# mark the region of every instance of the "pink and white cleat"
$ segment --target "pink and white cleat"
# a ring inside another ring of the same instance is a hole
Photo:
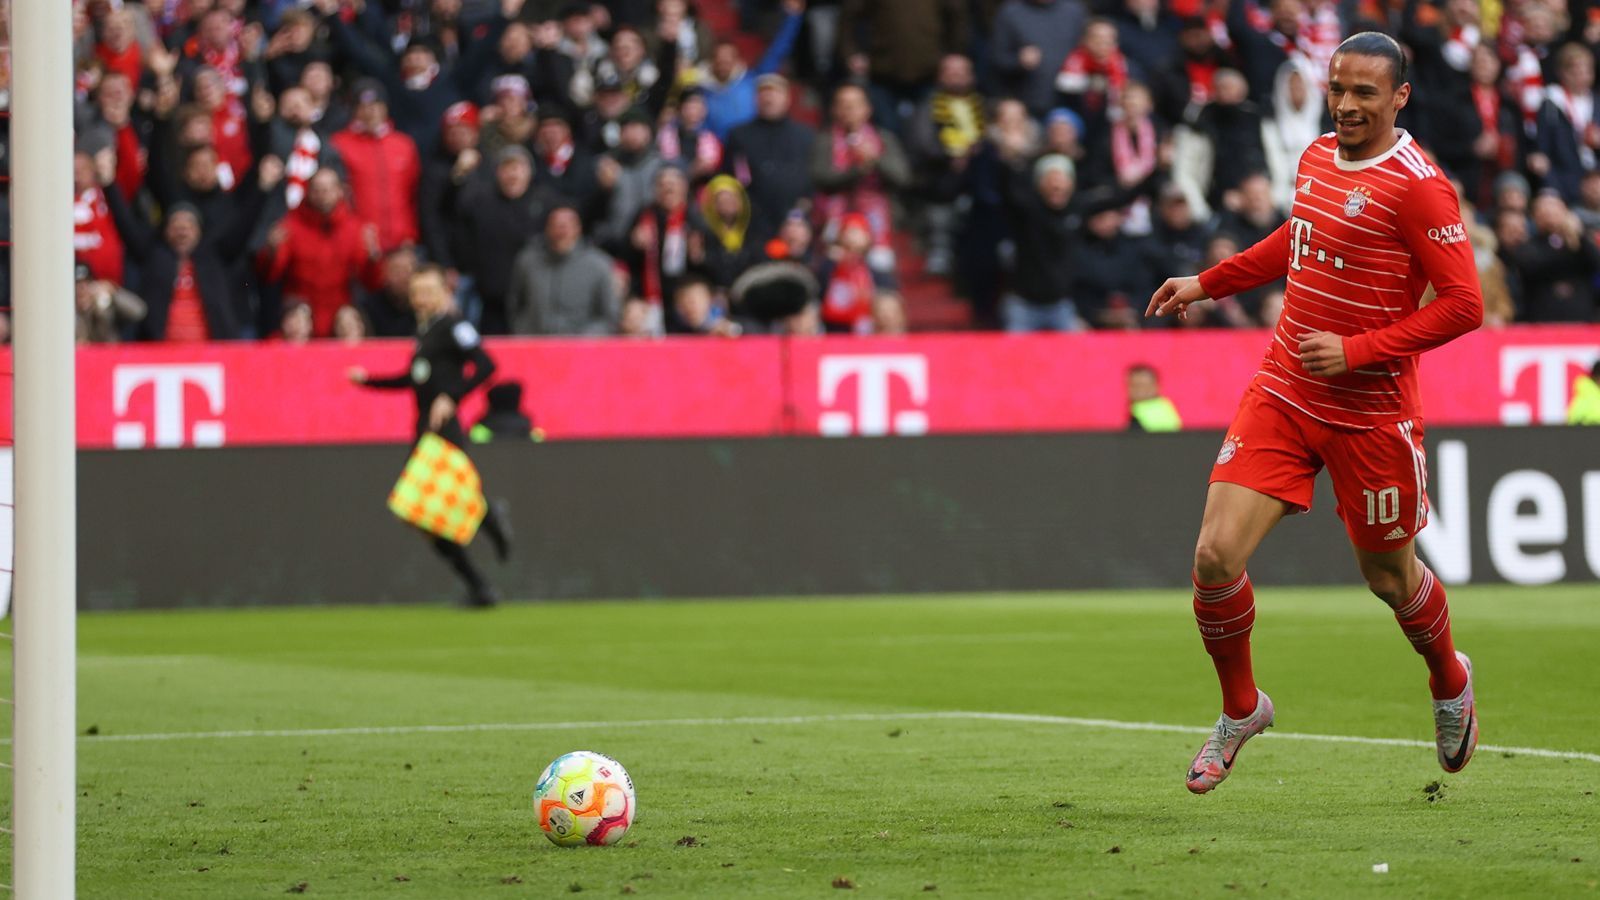
[[[1213,731],[1193,761],[1187,774],[1186,786],[1193,794],[1207,793],[1227,778],[1244,742],[1272,726],[1274,719],[1274,707],[1268,695],[1258,690],[1257,708],[1248,716],[1242,719],[1232,719],[1225,714],[1219,717]]]
[[[1479,731],[1475,708],[1471,660],[1458,650],[1455,655],[1467,671],[1467,683],[1461,694],[1453,699],[1432,701],[1436,730],[1437,759],[1445,772],[1453,773],[1461,771],[1470,761],[1478,740]]]

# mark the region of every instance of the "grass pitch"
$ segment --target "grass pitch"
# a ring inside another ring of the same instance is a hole
[[[1201,735],[1138,725],[1209,726],[1217,711],[1216,686],[1182,591],[891,599],[523,605],[477,614],[434,607],[92,615],[80,620],[80,897],[227,898],[259,896],[546,897],[573,892],[651,896],[1008,896],[1564,896],[1600,894],[1600,739],[1593,698],[1600,689],[1600,589],[1452,588],[1456,639],[1476,663],[1485,745],[1590,753],[1589,759],[1484,749],[1462,775],[1443,776],[1428,747],[1286,738],[1286,734],[1431,741],[1424,668],[1380,603],[1356,589],[1291,590],[1262,585],[1255,640],[1258,678],[1278,703],[1278,726],[1244,752],[1232,778],[1211,796],[1190,797],[1181,781]],[[622,847],[560,850],[537,833],[529,800],[535,776],[552,757],[572,749],[596,749],[621,759],[637,783],[641,814]]]

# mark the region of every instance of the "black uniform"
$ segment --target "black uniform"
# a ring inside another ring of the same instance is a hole
[[[416,400],[415,434],[417,441],[430,430],[429,415],[436,398],[447,395],[457,402],[487,381],[495,370],[495,363],[483,348],[480,336],[470,323],[452,312],[434,318],[419,330],[416,346],[408,371],[391,376],[368,379],[367,386],[379,389],[412,389]],[[440,537],[434,537],[433,545],[469,587],[469,605],[491,606],[496,600],[493,590],[467,554],[465,547]],[[509,549],[509,534],[495,503],[491,502],[483,526],[503,560]],[[454,415],[436,431],[440,436],[465,451],[468,445],[458,418]]]

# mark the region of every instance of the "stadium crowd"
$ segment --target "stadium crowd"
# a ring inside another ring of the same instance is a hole
[[[85,341],[303,340],[415,334],[404,286],[422,261],[445,267],[461,309],[487,334],[572,335],[898,333],[907,327],[900,272],[950,280],[981,326],[1023,330],[1140,327],[1143,301],[1164,275],[1195,272],[1270,233],[1291,205],[1296,157],[1327,125],[1323,92],[1329,56],[1345,34],[1370,27],[1396,35],[1409,50],[1415,92],[1400,121],[1458,182],[1491,322],[1596,321],[1600,257],[1600,125],[1594,110],[1600,3],[1480,0],[1090,0],[742,0],[738,17],[761,37],[710,34],[704,12],[691,0],[74,0],[77,76],[74,178],[80,336]],[[1242,327],[1275,322],[1282,293],[1268,289],[1207,304],[1175,327]]]

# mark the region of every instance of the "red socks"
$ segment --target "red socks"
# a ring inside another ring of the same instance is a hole
[[[1416,593],[1394,611],[1397,622],[1418,653],[1423,656],[1430,671],[1430,689],[1434,699],[1454,699],[1466,688],[1467,673],[1456,657],[1451,635],[1448,606],[1444,589],[1427,567],[1423,565],[1423,578]]]
[[[1194,576],[1194,610],[1199,629],[1217,672],[1222,689],[1224,714],[1235,719],[1245,718],[1256,710],[1258,698],[1251,665],[1249,637],[1255,618],[1253,590],[1246,572],[1236,579],[1223,585],[1204,585]]]

